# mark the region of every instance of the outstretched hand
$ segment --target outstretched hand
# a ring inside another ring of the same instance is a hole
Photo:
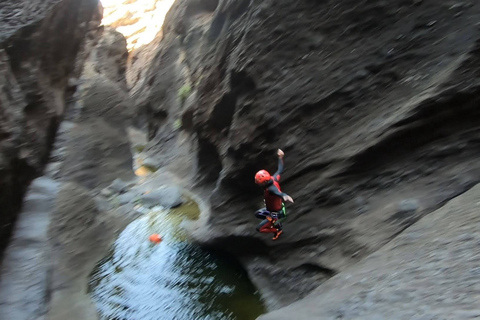
[[[284,157],[284,152],[280,149],[278,149],[277,152],[278,157],[281,159]]]
[[[288,196],[284,196],[283,199],[284,201],[288,201],[289,202],[294,203],[293,199],[291,198],[293,197],[291,197],[287,195]]]

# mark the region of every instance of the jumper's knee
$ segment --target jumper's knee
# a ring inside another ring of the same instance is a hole
[[[255,217],[260,218],[258,219],[263,219],[269,214],[268,210],[265,209],[267,208],[263,208],[258,210],[255,212]]]

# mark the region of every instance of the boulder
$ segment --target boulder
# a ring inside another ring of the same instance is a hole
[[[177,187],[173,186],[164,186],[157,189],[155,189],[147,193],[142,195],[140,199],[141,203],[148,207],[161,206],[165,208],[174,208],[180,206],[183,202],[181,190]]]

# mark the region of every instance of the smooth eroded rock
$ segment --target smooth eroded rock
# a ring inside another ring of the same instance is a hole
[[[141,203],[149,207],[160,206],[167,208],[173,208],[181,205],[183,202],[181,190],[177,187],[171,186],[164,186],[159,188],[142,195],[140,199]]]

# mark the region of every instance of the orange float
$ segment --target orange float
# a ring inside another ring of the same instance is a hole
[[[161,242],[162,240],[161,236],[158,234],[152,234],[149,238],[149,239],[152,243],[156,243],[157,244]]]

